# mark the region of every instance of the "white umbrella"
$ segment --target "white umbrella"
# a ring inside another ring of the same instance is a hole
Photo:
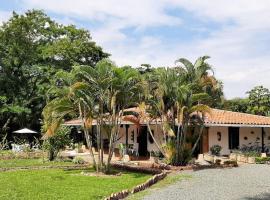
[[[38,132],[25,128],[12,132],[14,133],[27,134],[35,134]]]

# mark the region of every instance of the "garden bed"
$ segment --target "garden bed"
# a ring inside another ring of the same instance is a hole
[[[262,164],[270,162],[270,157],[251,156],[241,153],[231,153],[230,155],[230,159],[239,162],[253,164]]]

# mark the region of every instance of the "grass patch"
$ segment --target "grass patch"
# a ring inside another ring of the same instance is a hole
[[[42,159],[10,159],[6,160],[0,160],[0,168],[18,167],[38,166],[60,166],[73,165],[75,164],[70,161],[71,162],[57,161],[45,161],[44,163]]]
[[[176,182],[182,180],[188,179],[192,177],[191,175],[179,173],[170,173],[172,174],[168,174],[166,178],[160,181],[156,184],[152,186],[148,189],[134,194],[129,196],[127,199],[128,200],[140,200],[145,196],[163,187],[167,186]]]
[[[30,199],[36,199],[38,200],[47,199],[102,199],[114,192],[117,192],[124,189],[130,189],[137,185],[142,183],[152,176],[140,173],[122,172],[122,176],[106,177],[99,177],[85,176],[80,174],[81,170],[68,170],[68,171],[57,169],[51,169],[47,170],[33,170],[0,172],[0,200],[15,199],[23,200]]]

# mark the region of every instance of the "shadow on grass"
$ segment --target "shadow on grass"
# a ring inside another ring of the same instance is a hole
[[[123,175],[129,175],[130,178],[139,179],[145,177],[147,175],[152,176],[151,174],[147,173],[137,172],[133,172],[125,170],[115,169],[117,168],[112,168],[112,170],[107,174],[105,175],[115,175],[115,177],[121,177],[116,175],[119,173],[121,173]],[[89,168],[87,169],[63,169],[64,174],[72,175],[73,174],[80,174],[81,172],[88,173],[93,173],[95,172],[94,168]]]
[[[259,196],[251,197],[246,197],[243,199],[248,200],[270,200],[270,193],[264,193]]]

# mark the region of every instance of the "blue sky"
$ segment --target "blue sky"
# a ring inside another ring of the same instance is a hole
[[[62,24],[73,24],[83,28],[89,29],[94,40],[108,52],[112,54],[111,59],[119,65],[129,65],[138,66],[143,63],[148,63],[154,66],[174,66],[174,61],[183,56],[193,61],[198,57],[204,55],[212,56],[209,62],[214,68],[216,76],[224,83],[225,96],[229,98],[246,96],[245,92],[258,84],[270,88],[270,67],[269,63],[270,51],[270,0],[260,0],[260,4],[255,0],[237,0],[228,2],[227,0],[138,0],[134,1],[124,0],[54,0],[0,0],[0,23],[10,18],[12,10],[21,13],[29,9],[42,9],[51,17]]]

